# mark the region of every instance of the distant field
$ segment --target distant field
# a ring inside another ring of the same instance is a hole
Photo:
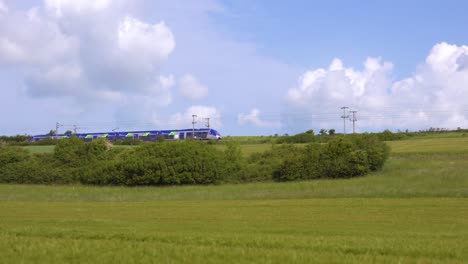
[[[392,154],[382,170],[361,178],[301,182],[208,186],[150,187],[41,186],[30,185],[0,185],[0,254],[2,263],[61,263],[65,262],[128,263],[237,263],[241,262],[258,263],[466,263],[468,256],[468,137],[417,139],[388,142],[392,149]],[[271,144],[242,144],[242,152],[246,155],[271,148]],[[53,147],[48,147],[41,151],[52,151]]]
[[[47,145],[49,146],[24,146],[23,148],[27,149],[31,154],[38,153],[53,153],[55,146],[51,145]],[[113,147],[115,147],[120,148],[131,147],[133,146],[121,145],[117,145]]]
[[[386,142],[390,145],[393,153],[468,153],[468,137],[458,137],[456,138],[443,138],[421,139],[407,140]]]
[[[52,153],[54,149],[55,146],[49,145],[51,146],[24,146],[23,148],[28,150],[31,154],[40,153]]]
[[[415,154],[416,153],[468,153],[468,137],[449,137],[447,138],[439,137],[433,138],[416,139],[397,141],[390,141],[386,143],[391,147],[393,153],[398,154],[411,153]],[[272,143],[256,144],[247,144],[245,143],[240,145],[242,152],[246,157],[253,153],[262,152],[271,149]],[[33,153],[52,153],[55,146],[28,146],[23,147]],[[224,145],[216,145],[216,147],[222,150],[227,146]],[[114,146],[117,147],[133,147],[131,146]],[[306,144],[296,144],[302,146]]]

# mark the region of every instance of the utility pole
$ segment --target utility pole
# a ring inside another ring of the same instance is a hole
[[[354,110],[349,112],[352,113],[352,119],[350,119],[353,123],[353,134],[355,134],[355,123],[357,120],[356,115],[357,111]]]
[[[205,118],[206,122],[206,127],[209,128],[210,128],[210,118]]]
[[[59,127],[64,126],[58,122],[56,122],[56,125],[55,134],[58,135],[58,131]]]
[[[343,135],[346,135],[346,120],[349,116],[350,115],[346,115],[346,109],[350,108],[348,107],[344,106],[339,109],[343,109],[343,115],[340,117],[343,118],[343,125],[344,131]]]
[[[192,139],[195,139],[195,132],[194,134],[195,130],[194,132],[195,128],[195,122],[196,124],[195,118],[198,116],[193,114],[192,117],[193,119],[192,123],[193,127],[192,134]]]

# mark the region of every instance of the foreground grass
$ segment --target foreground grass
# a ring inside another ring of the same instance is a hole
[[[156,263],[160,262],[181,263],[354,263],[464,263],[468,257],[468,191],[468,154],[394,154],[381,172],[364,177],[346,180],[324,180],[288,183],[265,183],[241,185],[127,188],[121,187],[58,186],[0,185],[0,254],[3,263],[81,263],[85,262],[112,263]]]
[[[468,202],[464,199],[437,199],[433,198],[417,199],[372,199],[346,198],[342,199],[223,201],[164,201],[135,203],[123,202],[118,203],[108,202],[0,202],[0,254],[4,263],[61,263],[65,262],[78,263],[149,263],[172,262],[201,263],[291,263],[331,262],[350,263],[463,263],[468,257]]]
[[[465,138],[435,138],[390,142],[392,154],[382,171],[361,178],[284,183],[264,183],[240,185],[162,187],[117,187],[0,185],[0,263],[256,263],[465,263],[468,258],[468,143]],[[243,144],[244,155],[269,148],[269,144]]]

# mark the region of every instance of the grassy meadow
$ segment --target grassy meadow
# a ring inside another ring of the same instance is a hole
[[[121,187],[0,185],[0,263],[81,263],[85,262],[112,263],[313,263],[466,263],[468,256],[468,142],[466,137],[438,137],[389,142],[393,152],[382,170],[364,177],[349,179],[280,183],[266,183],[235,185],[167,187]],[[244,155],[271,148],[271,144],[242,144]]]

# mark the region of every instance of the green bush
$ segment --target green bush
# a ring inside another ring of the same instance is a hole
[[[31,156],[27,159],[17,162],[8,164],[0,167],[0,182],[9,183],[39,184],[58,184],[71,183],[75,181],[71,174],[71,170],[67,169],[66,167],[60,166],[54,158],[52,154],[35,154],[37,155]]]
[[[109,161],[104,160],[91,162],[92,166],[82,170],[80,181],[85,184],[103,184],[126,185],[132,186],[139,185],[167,185],[190,184],[208,184],[219,183],[222,179],[222,174],[225,170],[223,160],[223,153],[202,142],[186,141],[179,142],[162,142],[145,144],[115,156]]]
[[[7,165],[7,164],[25,161],[28,160],[29,156],[29,152],[26,150],[22,148],[18,147],[0,147],[0,168]]]
[[[227,146],[224,152],[224,161],[223,159],[224,165],[223,178],[225,182],[242,182],[242,171],[246,164],[241,152],[241,149],[239,143],[231,141],[226,144]]]
[[[370,171],[374,171],[380,169],[389,155],[389,148],[385,143],[379,140],[377,136],[371,135],[355,135],[345,138],[343,137],[334,139],[323,145],[315,143],[309,144],[304,150],[302,154],[297,152],[291,152],[286,158],[281,161],[281,165],[274,171],[273,179],[279,181],[305,180],[321,178],[349,178],[364,175]]]
[[[65,165],[71,167],[78,167],[84,165],[86,160],[88,159],[87,154],[87,144],[83,141],[74,136],[69,139],[64,139],[59,141],[55,147],[54,152],[54,156],[57,161],[59,161]]]
[[[310,130],[303,133],[301,133],[291,136],[283,136],[278,138],[276,142],[279,144],[288,143],[306,143],[315,142],[316,140],[316,136],[314,136],[314,134],[313,130]]]
[[[263,153],[257,153],[248,158],[247,162],[248,164],[242,172],[242,176],[241,180],[245,182],[271,181],[276,177],[282,177],[277,172],[284,160],[291,156],[298,157],[301,155],[302,151],[300,148],[291,144],[282,144],[280,145],[273,145],[271,150],[267,151]]]

